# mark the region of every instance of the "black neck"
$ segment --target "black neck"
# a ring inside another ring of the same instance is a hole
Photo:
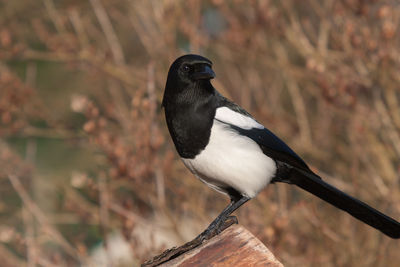
[[[215,114],[216,106],[214,95],[215,91],[209,80],[200,80],[187,87],[175,94],[169,95],[169,89],[179,89],[177,88],[166,88],[163,103],[165,110],[165,114],[168,128],[177,150],[180,156],[184,158],[193,158],[203,150],[208,143]]]

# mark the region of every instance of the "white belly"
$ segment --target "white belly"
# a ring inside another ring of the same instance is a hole
[[[247,197],[253,198],[269,183],[276,173],[276,163],[269,157],[264,155],[258,144],[249,138],[239,135],[225,124],[218,121],[214,120],[209,143],[203,151],[193,159],[182,159],[185,165],[200,179],[211,187],[223,193],[223,188],[227,186],[231,187]]]

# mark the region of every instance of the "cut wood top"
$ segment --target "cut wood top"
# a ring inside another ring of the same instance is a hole
[[[210,240],[195,248],[181,255],[176,258],[159,265],[163,267],[182,266],[182,267],[189,266],[233,266],[237,267],[244,266],[257,266],[284,267],[274,256],[263,243],[259,240],[246,229],[239,225],[232,225],[221,233]]]

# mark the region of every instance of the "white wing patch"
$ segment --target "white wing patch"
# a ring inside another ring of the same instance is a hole
[[[243,129],[247,129],[256,128],[262,129],[265,127],[259,123],[252,118],[234,111],[226,107],[219,107],[221,108],[217,108],[215,118],[216,119],[221,121],[227,123],[234,125]]]

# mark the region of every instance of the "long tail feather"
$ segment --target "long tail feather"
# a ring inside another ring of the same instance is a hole
[[[400,223],[363,202],[350,196],[325,182],[321,178],[316,175],[296,168],[292,168],[288,176],[285,181],[294,184],[320,198],[338,208],[347,212],[354,217],[367,224],[379,230],[383,233],[392,238],[400,238]]]

